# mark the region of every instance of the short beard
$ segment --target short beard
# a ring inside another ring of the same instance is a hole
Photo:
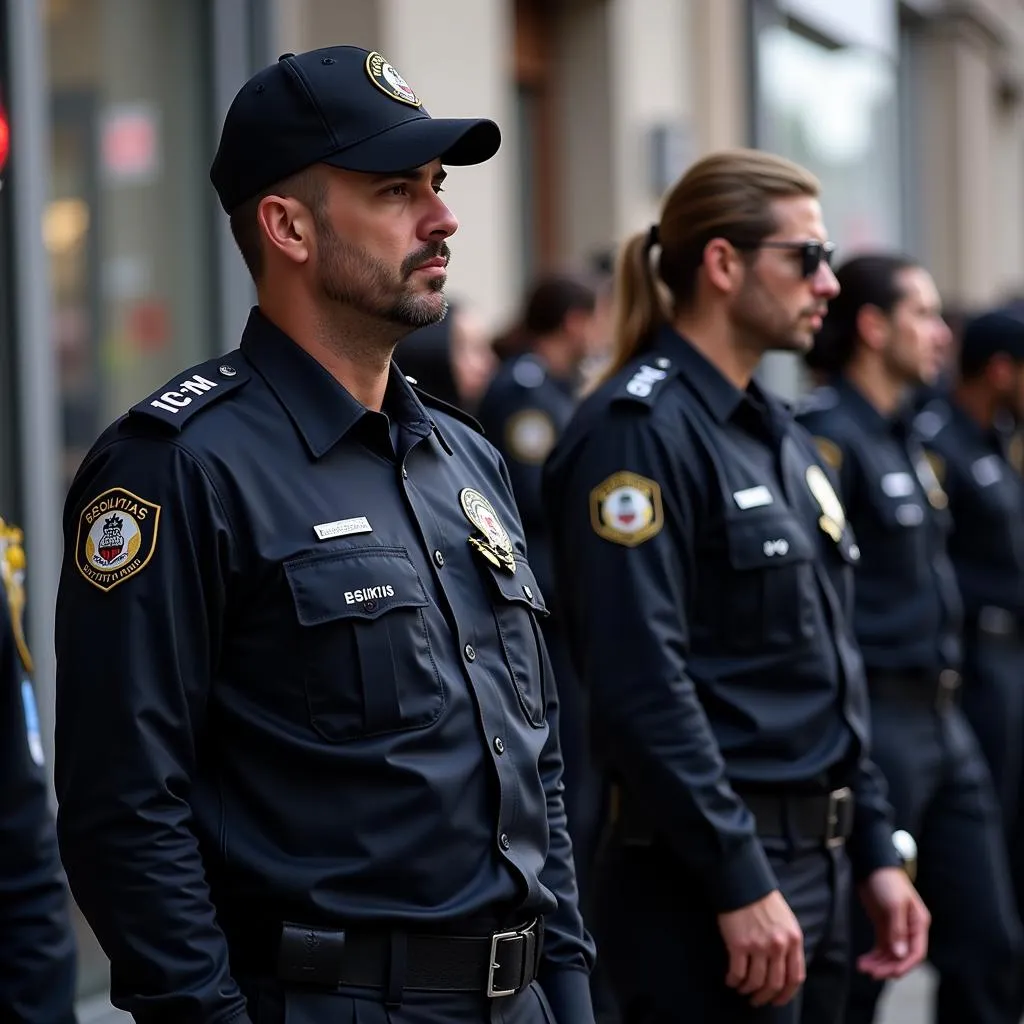
[[[330,301],[350,307],[367,316],[411,329],[419,328],[442,320],[448,312],[448,301],[442,294],[438,302],[430,296],[413,294],[405,287],[413,272],[427,261],[440,256],[450,261],[450,251],[446,242],[429,243],[403,260],[397,277],[388,265],[359,246],[348,242],[339,237],[324,217],[316,219],[319,256],[318,283],[322,294]],[[442,293],[445,282],[442,277],[429,281],[432,293]]]
[[[752,269],[748,267],[745,281],[733,304],[732,319],[744,338],[749,340],[751,346],[762,352],[776,351],[803,352],[809,349],[813,339],[801,339],[798,318],[786,323],[787,314],[781,306],[767,291]]]

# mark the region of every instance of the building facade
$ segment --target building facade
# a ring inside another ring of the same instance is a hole
[[[486,115],[500,122],[505,140],[499,157],[480,167],[453,169],[447,197],[462,223],[453,243],[450,293],[471,305],[497,330],[511,317],[525,283],[540,267],[586,265],[656,217],[661,194],[689,163],[710,149],[751,144],[792,156],[820,174],[827,222],[844,255],[873,244],[905,248],[932,268],[948,301],[962,305],[992,302],[1024,287],[1024,6],[1023,0],[913,0],[576,0],[290,0],[0,0],[0,159],[4,124],[10,125],[10,148],[0,190],[0,514],[25,524],[29,555],[30,615],[47,740],[52,731],[52,608],[61,549],[60,516],[65,490],[82,456],[104,425],[179,369],[234,346],[254,295],[206,176],[223,112],[247,74],[285,52],[345,41],[384,52],[438,116]],[[106,963],[81,921],[81,996],[103,995]],[[802,385],[795,361],[775,356],[764,369],[768,382],[791,394]]]

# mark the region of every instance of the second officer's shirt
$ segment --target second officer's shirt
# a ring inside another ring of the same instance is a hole
[[[62,852],[73,891],[111,959],[113,999],[141,1019],[227,1020],[245,1007],[229,969],[227,948],[267,921],[342,926],[394,921],[412,929],[495,928],[546,914],[547,931],[541,980],[561,1022],[591,1019],[586,973],[592,950],[579,916],[562,802],[555,697],[538,624],[546,605],[529,564],[505,469],[491,445],[392,371],[382,413],[369,411],[256,309],[237,351],[195,368],[136,406],[102,435],[79,470],[66,504],[64,562],[58,598],[56,772]]]
[[[508,469],[535,571],[549,599],[553,596],[553,580],[548,527],[542,501],[542,466],[571,418],[575,405],[569,382],[554,378],[540,358],[528,353],[507,360],[499,369],[484,395],[476,414],[489,438],[502,455]]]
[[[809,395],[798,419],[816,436],[824,458],[833,465],[841,482],[841,496],[859,539],[862,557],[856,576],[855,629],[869,671],[938,670],[960,663],[960,596],[945,546],[950,526],[948,500],[927,459],[908,410],[889,417],[882,415],[848,380],[841,378]]]
[[[930,463],[947,496],[953,525],[948,546],[967,616],[995,632],[1015,629],[1024,619],[1024,482],[1008,456],[1008,440],[997,427],[986,430],[954,401],[938,399],[925,406],[915,420],[915,427],[929,453]]]
[[[588,690],[611,767],[685,865],[705,880],[710,896],[723,912],[755,902],[777,886],[749,812],[732,783],[802,786],[827,780],[856,790],[856,820],[850,850],[857,876],[896,862],[882,781],[867,756],[867,698],[861,662],[850,628],[851,567],[858,560],[857,546],[812,441],[782,405],[753,384],[741,392],[683,338],[665,326],[647,349],[584,402],[545,468],[545,496],[552,520],[559,586],[577,667]]]

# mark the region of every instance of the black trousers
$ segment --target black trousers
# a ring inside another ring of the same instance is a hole
[[[407,990],[399,1007],[384,1006],[378,993],[353,989],[335,993],[288,987],[272,979],[240,979],[248,1004],[249,1016],[253,1024],[556,1024],[552,1011],[539,985],[535,982],[516,996],[494,999],[468,994],[429,993]]]
[[[766,841],[765,847],[783,893],[803,928],[808,979],[795,999],[785,1007],[753,1009],[748,1000],[724,984],[729,961],[717,923],[717,916],[700,884],[670,852],[658,846],[642,848],[610,846],[601,856],[595,880],[595,931],[599,952],[617,1000],[622,1024],[698,1024],[840,1024],[845,1001],[848,967],[849,865],[844,851],[817,847],[799,850]]]
[[[988,769],[975,736],[961,710],[955,706],[942,712],[923,702],[872,697],[872,756],[887,779],[896,827],[908,830],[917,839],[919,864],[916,884],[933,917],[928,956],[941,976],[934,1020],[941,1024],[1019,1024],[1012,1005],[1013,978],[1022,951],[1022,931],[1015,904],[999,806]],[[847,1024],[870,1024],[883,986],[859,974],[853,976]],[[864,912],[857,905],[852,912],[854,953],[859,955],[873,945],[873,934]]]

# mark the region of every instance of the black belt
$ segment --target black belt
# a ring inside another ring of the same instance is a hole
[[[758,836],[764,838],[783,838],[802,843],[820,843],[829,848],[841,847],[852,833],[854,816],[854,795],[847,786],[824,793],[810,793],[793,790],[766,791],[762,790],[745,790],[738,783],[734,788],[754,816]],[[656,830],[645,823],[620,793],[613,833],[623,846],[652,846],[656,838]]]
[[[868,689],[871,697],[900,703],[927,706],[938,711],[946,711],[957,703],[962,680],[960,673],[956,669],[947,668],[940,670],[890,670],[883,671],[869,670],[867,674]]]
[[[400,996],[403,989],[450,992],[476,992],[494,998],[513,995],[527,987],[537,975],[543,944],[543,921],[539,918],[522,927],[481,936],[429,935],[413,932],[358,929],[340,930],[286,923],[280,929],[280,939],[273,968],[267,956],[251,956],[252,950],[231,946],[233,969],[248,969],[258,974],[271,968],[279,980],[330,990],[346,987],[374,988]]]

